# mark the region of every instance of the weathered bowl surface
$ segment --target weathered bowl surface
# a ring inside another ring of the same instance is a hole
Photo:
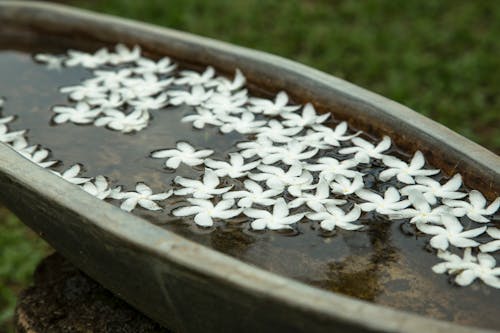
[[[23,158],[7,146],[0,145],[0,198],[28,225],[85,272],[141,311],[165,326],[179,332],[245,331],[372,332],[482,332],[486,330],[460,326],[392,309],[320,290],[257,268],[195,243],[90,196],[56,176]],[[131,45],[139,43],[146,52],[165,55],[194,64],[215,66],[220,72],[229,73],[236,68],[242,69],[252,86],[274,92],[285,90],[296,100],[302,102],[314,100],[318,111],[335,109],[336,118],[348,121],[356,127],[377,135],[388,134],[400,146],[410,151],[421,150],[432,164],[439,167],[447,174],[461,172],[467,186],[480,189],[490,200],[500,193],[500,158],[492,153],[434,122],[399,104],[341,80],[296,63],[274,56],[179,32],[130,21],[49,4],[3,1],[0,5],[0,35],[14,36],[25,41],[35,41],[41,37],[95,46],[110,45],[120,42]]]

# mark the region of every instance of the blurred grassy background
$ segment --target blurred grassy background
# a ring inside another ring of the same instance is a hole
[[[251,0],[242,1],[220,0],[199,1],[193,0],[129,0],[81,1],[68,3],[101,12],[127,17],[194,33],[277,54],[311,66],[340,77],[402,103],[500,154],[500,102],[498,97],[500,60],[500,1],[471,1],[443,0],[439,1],[347,0],[342,1],[300,0],[277,1]],[[15,302],[15,293],[28,283],[35,265],[48,252],[48,247],[35,237],[12,216],[1,210],[0,219],[0,331],[9,329],[7,323]]]

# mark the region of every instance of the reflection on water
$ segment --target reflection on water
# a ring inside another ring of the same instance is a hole
[[[172,218],[170,211],[184,203],[181,198],[168,198],[165,210],[160,213],[137,209],[134,213],[187,238],[268,270],[328,290],[389,306],[459,323],[494,328],[500,327],[499,302],[500,291],[478,283],[466,288],[455,287],[447,281],[446,276],[432,273],[431,268],[439,260],[426,247],[427,237],[419,237],[402,221],[390,221],[374,213],[364,215],[361,221],[366,227],[365,233],[340,230],[328,233],[319,229],[317,223],[307,222],[298,223],[297,231],[256,232],[250,230],[241,216],[228,224],[217,224],[210,230],[199,228],[189,219]],[[156,191],[164,190],[173,186],[173,178],[178,175],[194,178],[201,175],[201,168],[180,167],[175,173],[164,169],[162,160],[149,158],[149,152],[163,148],[174,147],[177,141],[186,139],[196,147],[213,148],[216,152],[214,158],[223,160],[228,152],[234,151],[235,142],[245,138],[238,134],[221,135],[216,128],[195,131],[190,124],[180,122],[181,118],[193,110],[189,107],[170,107],[152,112],[153,119],[147,129],[137,133],[127,135],[91,126],[79,126],[70,123],[51,127],[51,106],[67,103],[66,96],[58,92],[58,87],[75,84],[90,75],[85,69],[68,68],[63,71],[50,71],[34,63],[28,53],[10,50],[5,45],[0,53],[0,95],[9,100],[2,115],[18,114],[18,119],[12,124],[11,129],[29,129],[28,136],[30,141],[51,149],[53,158],[62,161],[57,168],[62,170],[75,163],[82,163],[85,167],[85,175],[92,176],[101,174],[109,177],[113,185],[121,185],[132,190],[137,182],[145,182]],[[376,176],[381,166],[374,163],[366,182],[374,191],[383,192],[390,183],[379,184]],[[240,181],[224,179],[226,183],[241,187]],[[332,151],[328,155],[343,158]]]

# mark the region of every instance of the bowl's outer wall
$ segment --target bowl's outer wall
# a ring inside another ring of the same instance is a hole
[[[191,242],[98,200],[26,160],[6,146],[0,146],[0,198],[27,224],[84,271],[153,319],[177,332],[275,331],[294,332],[304,331],[311,332],[484,332],[479,329],[465,328],[318,290],[294,281],[268,273]],[[497,156],[438,124],[396,103],[328,75],[283,59],[178,32],[54,5],[6,1],[0,4],[0,34],[7,29],[20,32],[24,37],[39,33],[94,40],[107,44],[121,42],[140,45],[147,51],[157,54],[164,54],[196,64],[210,64],[229,74],[238,66],[253,84],[272,91],[287,90],[299,101],[313,101],[320,111],[334,110],[337,118],[346,119],[358,127],[375,133],[391,135],[399,145],[412,150],[421,149],[431,161],[449,173],[460,172],[466,177],[468,185],[480,188],[491,198],[499,192],[500,161]],[[441,156],[450,156],[446,161]]]

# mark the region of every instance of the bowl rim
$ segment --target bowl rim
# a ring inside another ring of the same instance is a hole
[[[112,205],[97,199],[48,171],[25,159],[6,145],[0,145],[0,172],[42,195],[49,200],[72,210],[101,230],[132,244],[138,249],[157,257],[183,266],[202,274],[256,294],[275,299],[287,305],[372,329],[389,332],[421,332],[425,330],[432,332],[447,330],[458,332],[470,332],[472,328],[478,332],[489,331],[480,328],[466,327],[383,306],[319,289],[283,276],[274,274],[188,240],[134,215],[124,212]],[[153,40],[160,37],[186,45],[191,44],[204,49],[213,57],[222,56],[241,62],[249,61],[258,66],[273,67],[288,74],[304,78],[318,85],[329,87],[333,91],[354,101],[382,110],[393,121],[409,124],[421,124],[423,128],[421,135],[446,145],[449,149],[467,157],[473,165],[491,177],[497,177],[500,169],[500,157],[439,124],[398,103],[340,79],[298,63],[280,57],[215,40],[161,27],[57,4],[16,1],[2,1],[0,5],[0,17],[15,17],[22,24],[38,24],[57,21],[65,18],[63,25],[71,21],[78,25],[93,25],[127,33],[148,36]]]

